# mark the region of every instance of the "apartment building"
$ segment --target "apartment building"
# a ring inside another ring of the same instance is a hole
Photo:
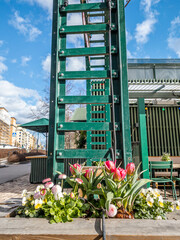
[[[7,110],[3,107],[0,107],[0,143],[1,145],[5,144],[6,145],[10,143],[10,137],[9,139],[10,133],[10,125],[11,119],[10,115]]]

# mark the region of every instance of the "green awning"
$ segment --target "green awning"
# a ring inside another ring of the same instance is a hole
[[[49,120],[47,118],[43,118],[41,119],[40,119],[33,121],[20,125],[20,127],[28,129],[32,131],[35,131],[41,133],[46,133],[48,132]]]

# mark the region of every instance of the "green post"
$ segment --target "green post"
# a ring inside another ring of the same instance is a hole
[[[143,178],[149,179],[149,170],[148,153],[147,137],[146,124],[145,106],[144,98],[138,98],[138,109],[139,125],[139,129],[140,147],[140,159],[142,163],[142,170],[148,170],[143,173]]]

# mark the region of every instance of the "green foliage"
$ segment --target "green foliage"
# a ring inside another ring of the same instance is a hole
[[[86,142],[86,131],[78,131],[80,132],[76,132],[75,135],[75,143],[78,149],[80,149],[85,148]]]
[[[162,157],[161,158],[162,161],[171,161],[170,154],[168,153],[163,153]]]
[[[166,219],[166,213],[171,212],[174,210],[174,206],[172,202],[167,202],[169,201],[163,202],[163,198],[160,196],[159,191],[160,190],[156,189],[149,188],[147,189],[142,189],[140,193],[138,195],[136,199],[133,207],[135,218],[142,219]]]
[[[73,220],[73,218],[82,217],[86,214],[82,213],[84,212],[84,208],[83,201],[77,197],[76,197],[72,199],[69,195],[65,195],[59,200],[55,200],[54,196],[50,190],[46,195],[45,201],[42,204],[38,209],[36,209],[34,203],[33,205],[34,200],[30,199],[29,199],[25,205],[26,206],[19,207],[16,211],[17,215],[20,215],[20,217],[29,217],[34,218],[32,217],[46,218],[52,223],[65,222],[69,222]]]

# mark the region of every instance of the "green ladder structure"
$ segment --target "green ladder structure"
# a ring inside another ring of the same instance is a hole
[[[55,179],[56,175],[56,171],[64,172],[64,163],[70,159],[87,159],[87,165],[91,165],[92,161],[96,161],[110,159],[122,159],[125,165],[132,160],[129,111],[128,81],[127,76],[126,36],[125,25],[124,4],[124,0],[110,0],[91,2],[92,1],[83,0],[78,4],[70,4],[65,0],[53,0],[53,18],[52,41],[50,103],[49,140],[48,146],[47,175]],[[78,131],[80,130],[87,131],[87,149],[65,149],[65,131]],[[87,122],[65,122],[65,108],[66,104],[86,104],[87,114]],[[87,96],[66,96],[66,80],[86,80]],[[66,71],[66,60],[70,57],[85,57],[86,71]],[[84,38],[84,48],[67,48],[67,34],[83,34]],[[68,14],[81,13],[82,17],[82,25],[67,26],[67,20]]]

